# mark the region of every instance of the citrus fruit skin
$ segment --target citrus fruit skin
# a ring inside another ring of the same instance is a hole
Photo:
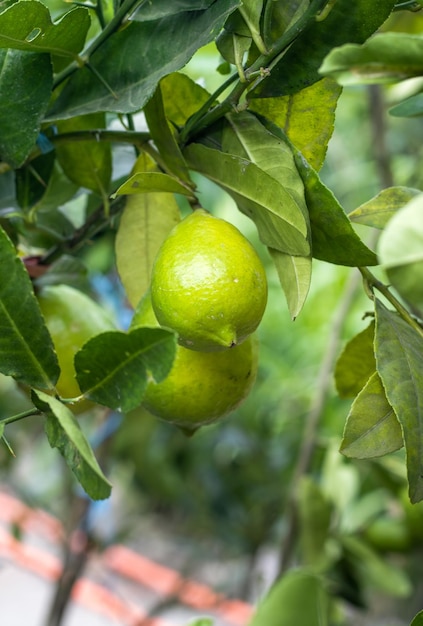
[[[232,349],[218,352],[203,352],[191,350],[178,345],[172,368],[167,378],[157,384],[153,379],[148,384],[143,400],[143,405],[149,412],[163,420],[181,427],[187,431],[194,430],[203,425],[214,422],[225,416],[239,406],[248,395],[256,379],[258,359],[258,342],[255,335],[251,335],[241,344]],[[149,295],[142,302],[135,315],[131,327],[144,326],[159,326],[154,315]]]
[[[180,344],[193,350],[206,351],[222,350],[239,344],[256,329],[262,318],[267,302],[267,283],[265,271],[260,258],[251,244],[234,226],[202,209],[197,209],[173,229],[159,250],[152,271],[151,293],[153,309],[160,324],[178,332]]]
[[[74,357],[77,351],[91,338],[98,333],[115,329],[115,325],[109,315],[92,299],[78,290],[66,285],[56,285],[43,287],[37,295],[38,301],[54,344],[61,372],[56,387],[57,393],[64,398],[75,398],[81,394],[75,375],[74,362]]]

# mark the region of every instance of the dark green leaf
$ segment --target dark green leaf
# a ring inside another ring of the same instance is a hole
[[[400,425],[391,406],[388,401],[378,373],[374,372],[356,398],[347,419],[340,450],[345,456],[354,458],[363,459],[378,457],[400,449],[403,445],[403,439]]]
[[[36,391],[32,394],[34,402],[38,408],[47,414],[47,420],[45,426],[45,431],[51,447],[57,448],[81,485],[89,496],[95,500],[101,500],[109,497],[111,492],[111,484],[104,475],[80,426],[70,409],[58,400],[42,392]]]
[[[414,95],[393,107],[388,111],[392,116],[401,117],[414,117],[423,115],[423,93],[419,93]]]
[[[23,2],[16,2],[0,14],[0,48],[11,48],[33,52],[48,52],[54,55],[75,58],[77,54],[83,47],[90,24],[90,17],[87,8],[76,7],[64,15],[57,23],[53,25],[48,8],[42,3],[37,0],[27,0]]]
[[[104,82],[94,81],[91,71],[85,67],[76,72],[67,83],[50,111],[49,120],[61,119],[97,111],[110,111],[129,113],[142,109],[153,93],[161,78],[183,67],[189,60],[197,49],[213,40],[222,27],[227,17],[239,4],[239,0],[215,0],[207,10],[191,11],[143,23],[129,22],[126,28],[120,30],[114,34],[92,55],[90,62]]]
[[[369,83],[380,83],[397,81],[423,75],[423,37],[406,33],[388,32],[375,35],[362,45],[348,44],[331,51],[324,61],[320,69],[321,74],[331,76],[343,85]]]
[[[14,247],[4,231],[0,227],[0,264],[2,275],[0,283],[0,371],[27,385],[48,389],[53,388],[59,376],[59,369],[51,338],[44,323],[32,286],[29,276],[21,260],[17,255]]]
[[[420,611],[415,617],[411,623],[410,626],[423,626],[423,611]]]
[[[358,207],[348,215],[349,219],[353,222],[358,223],[377,228],[383,229],[394,214],[401,208],[417,195],[421,194],[421,190],[400,186],[395,186],[384,189],[372,199]]]
[[[306,220],[292,196],[275,179],[249,160],[198,144],[192,144],[185,149],[184,154],[190,167],[209,178],[226,190],[234,199],[240,209],[254,221],[258,229],[261,241],[268,246],[287,253],[297,255],[307,255],[311,251],[307,238],[307,225]]]
[[[326,55],[335,47],[347,43],[362,43],[377,30],[390,14],[397,0],[378,0],[378,2],[369,2],[369,0],[354,0],[354,10],[351,10],[351,0],[337,0],[324,20],[317,21],[313,18],[305,31],[297,38],[271,72],[270,76],[260,83],[258,87],[252,92],[252,97],[273,97],[296,93],[321,79],[319,68]]]
[[[77,141],[61,142],[57,144],[56,151],[58,160],[68,178],[77,185],[96,192],[104,198],[108,193],[112,168],[111,149],[110,142],[98,142],[94,139],[89,141]],[[76,117],[70,120],[64,120],[57,123],[58,133],[65,133],[96,128],[104,128],[106,123],[105,115],[100,113]]]
[[[339,395],[343,398],[354,397],[359,393],[376,369],[376,362],[374,354],[374,321],[368,327],[359,333],[348,342],[342,352],[337,361],[334,372],[336,388]]]
[[[126,333],[117,331],[105,332],[89,340],[75,356],[76,375],[80,388],[86,397],[111,408],[127,412],[140,406],[150,374],[158,383],[167,376],[173,363],[176,347],[176,339],[173,333],[163,329],[139,328]]]
[[[38,288],[50,285],[54,285],[65,284],[83,291],[89,291],[89,287],[88,272],[87,268],[79,258],[64,254],[56,261],[50,265],[47,271],[35,281]]]
[[[394,312],[387,309],[380,301],[376,299],[376,325],[375,348],[377,368],[383,383],[388,400],[393,408],[402,427],[404,442],[406,451],[410,501],[417,502],[423,499],[423,347],[423,329],[420,334]]]
[[[36,204],[40,202],[47,191],[54,168],[55,160],[55,155],[53,151],[48,153],[41,155],[16,171],[16,196],[20,207],[25,210],[32,209]]]
[[[328,626],[329,603],[327,593],[321,579],[305,570],[297,569],[287,573],[273,586],[268,594],[259,605],[249,625],[252,626]]]
[[[52,86],[52,69],[49,55],[24,52],[18,50],[0,49],[0,159],[7,162],[13,167],[20,167],[34,147],[39,132],[42,119],[49,103]]]
[[[162,17],[168,16],[187,11],[195,11],[207,9],[216,0],[172,0],[172,3],[167,0],[154,0],[154,2],[143,3],[141,7],[134,15],[134,19],[140,21],[155,20]]]
[[[363,266],[376,265],[378,261],[376,256],[362,241],[354,230],[349,219],[331,191],[324,185],[317,173],[306,161],[299,152],[295,152],[297,167],[303,179],[307,204],[309,210],[312,236],[312,249],[313,257],[335,264],[350,266]]]

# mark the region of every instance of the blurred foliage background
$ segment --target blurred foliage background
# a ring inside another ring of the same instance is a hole
[[[99,415],[83,416],[81,424],[90,432],[114,486],[111,501],[89,506],[90,530],[100,547],[120,539],[142,548],[152,529],[174,539],[185,560],[183,566],[205,578],[210,575],[204,564],[220,563],[219,580],[208,581],[226,593],[256,602],[284,563],[283,552],[292,551],[295,539],[306,540],[306,520],[292,520],[290,508],[291,497],[300,497],[304,487],[298,475],[306,471],[330,504],[329,544],[335,552],[332,575],[336,594],[357,610],[379,611],[378,597],[390,597],[397,619],[392,624],[408,623],[418,606],[423,577],[420,567],[423,539],[423,513],[420,506],[411,509],[404,498],[405,476],[396,455],[370,462],[352,462],[340,456],[338,449],[350,401],[337,398],[332,376],[335,357],[349,338],[366,327],[367,298],[353,269],[337,267],[314,260],[312,287],[306,305],[296,321],[291,322],[275,271],[257,237],[252,222],[238,212],[231,199],[206,180],[197,178],[204,207],[236,224],[255,245],[268,269],[270,291],[268,306],[259,331],[261,345],[259,374],[255,388],[245,404],[221,423],[202,429],[189,440],[176,427],[160,422],[140,409],[122,417],[111,414],[99,417],[104,431],[98,432]],[[373,87],[345,88],[338,107],[335,127],[322,176],[348,213],[386,187],[386,171],[396,185],[423,188],[423,127],[420,119],[392,118],[387,111],[407,85],[378,88],[376,103]],[[31,504],[46,508],[66,521],[70,505],[79,495],[57,455],[49,449],[41,424],[32,418],[9,426],[8,434],[16,459],[3,445],[0,449],[0,479]],[[115,272],[113,232],[107,234],[79,253],[87,266],[91,288],[102,302],[113,311],[124,329],[132,317]],[[185,70],[212,91],[223,79],[216,71],[220,58],[212,45],[198,52]],[[29,401],[11,379],[2,377],[0,381],[0,418],[26,409]],[[378,562],[380,576],[371,576],[359,568],[357,553],[343,541],[345,537],[362,539],[366,547],[384,557]],[[422,32],[423,16],[400,13],[392,16],[385,28]],[[115,158],[115,178],[129,173],[130,148],[117,148]],[[270,580],[259,567],[266,555],[270,554]],[[349,623],[347,610],[334,623]],[[88,194],[78,202],[89,205]],[[371,232],[360,232],[370,242]],[[290,563],[299,558],[295,548]],[[181,211],[188,210],[181,198]]]

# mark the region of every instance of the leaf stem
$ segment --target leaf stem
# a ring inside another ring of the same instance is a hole
[[[423,338],[423,329],[417,321],[413,318],[409,312],[398,300],[391,292],[388,287],[373,275],[367,267],[358,267],[371,293],[373,294],[373,289],[377,289],[393,306],[403,320],[411,326]]]
[[[82,53],[78,58],[78,60],[73,62],[55,77],[53,84],[53,90],[82,66],[87,64],[94,53],[112,34],[118,30],[125,18],[134,11],[138,4],[140,6],[147,0],[124,0],[124,1],[111,20],[88,47]]]
[[[42,414],[38,409],[34,408],[28,410],[0,420],[0,423],[4,425],[12,423],[31,416],[41,415]]]
[[[309,25],[323,9],[329,0],[311,0],[309,7],[293,26],[286,31],[270,48],[268,52],[259,56],[245,72],[245,83],[239,80],[230,94],[219,104],[202,114],[206,105],[201,108],[197,114],[191,118],[181,135],[183,142],[187,143],[230,111],[236,109],[241,97],[248,88],[254,83],[254,88],[269,75],[269,69],[277,63],[286,50],[293,42]],[[219,88],[208,101],[215,102],[222,90]],[[237,73],[229,79],[232,83],[237,77]],[[259,72],[259,78],[257,81],[257,72]]]

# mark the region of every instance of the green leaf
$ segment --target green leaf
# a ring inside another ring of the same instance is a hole
[[[394,214],[401,208],[422,191],[417,189],[401,186],[397,186],[384,189],[372,199],[361,205],[347,216],[353,223],[358,223],[377,228],[383,229]]]
[[[386,397],[385,391],[378,373],[374,372],[356,398],[347,419],[340,450],[347,457],[362,459],[378,457],[400,449],[403,445],[401,428],[393,410]]]
[[[337,0],[324,20],[318,21],[312,19],[308,27],[296,39],[272,70],[271,75],[259,84],[257,88],[253,90],[251,97],[274,97],[296,93],[320,80],[322,76],[319,72],[320,65],[325,57],[334,47],[347,43],[362,43],[377,30],[390,14],[397,0],[380,0],[376,3],[368,0],[354,0],[354,10],[351,10],[351,0]]]
[[[228,15],[240,4],[240,0],[216,0],[206,10],[189,11],[143,23],[132,21],[124,28],[113,34],[90,58],[90,64],[102,78],[104,82],[92,80],[92,71],[85,67],[77,71],[66,84],[48,115],[49,120],[61,119],[98,111],[111,111],[123,113],[129,113],[141,110],[152,95],[161,78],[182,68],[190,59],[196,50],[213,40],[222,27]]]
[[[377,34],[362,45],[348,44],[332,50],[325,59],[320,69],[321,74],[333,77],[342,85],[394,82],[423,75],[423,37],[405,33],[387,32]]]
[[[332,506],[323,493],[321,489],[311,477],[303,476],[300,482],[298,493],[298,505],[301,534],[300,538],[301,548],[301,554],[305,564],[317,569],[326,566],[327,556],[325,549],[325,544],[328,538],[332,515]]]
[[[411,305],[423,313],[423,193],[420,193],[394,215],[380,236],[378,244],[378,253],[381,263],[386,270],[390,282],[402,297]]]
[[[335,366],[334,375],[336,387],[337,391],[341,398],[347,398],[356,396],[361,390],[375,371],[376,369],[376,362],[374,354],[374,321],[368,327],[359,333],[348,342],[340,355]]]
[[[42,119],[49,103],[52,87],[52,69],[49,55],[24,52],[17,50],[0,49],[0,159],[5,161],[15,168],[21,166],[33,148],[39,132]]]
[[[153,95],[144,108],[144,113],[151,137],[160,153],[169,172],[192,187],[193,185],[185,161],[175,137],[175,132],[171,127],[166,117],[164,107],[161,89],[159,83]]]
[[[191,144],[183,151],[189,166],[207,177],[223,188],[233,197],[239,208],[255,222],[262,242],[268,246],[287,253],[297,255],[307,255],[311,251],[307,238],[307,225],[306,220],[292,196],[275,179],[249,160],[198,144]]]
[[[61,17],[57,23],[53,25],[48,8],[42,3],[37,0],[27,0],[23,2],[16,2],[0,14],[0,48],[11,48],[33,52],[48,52],[55,55],[75,58],[78,52],[83,48],[91,20],[87,9],[82,7],[74,8]]]
[[[79,186],[89,189],[104,197],[108,195],[110,181],[112,169],[111,147],[108,142],[99,142],[94,140],[61,142],[57,144],[56,149],[57,157],[63,170],[70,180]],[[69,120],[58,121],[57,126],[59,133],[65,133],[96,128],[105,128],[106,122],[104,114],[99,113],[77,117]]]
[[[394,410],[401,425],[406,452],[410,502],[417,502],[423,499],[423,347],[423,335],[417,332],[394,312],[387,309],[380,301],[376,299],[376,325],[375,348],[377,367],[384,386],[387,398]]]
[[[420,611],[411,622],[410,626],[423,626],[423,611]]]
[[[16,196],[20,207],[26,210],[31,209],[41,202],[47,190],[54,170],[55,156],[54,151],[41,155],[25,164],[16,171]]]
[[[89,287],[88,272],[87,268],[79,258],[64,254],[49,266],[46,272],[41,275],[36,281],[37,289],[49,285],[57,285],[64,284],[79,289],[79,290],[89,292]]]
[[[71,182],[67,176],[65,175],[56,158],[54,152],[42,156],[46,159],[48,156],[52,161],[49,174],[45,183],[41,185],[42,189],[38,199],[29,204],[32,208],[32,215],[39,212],[55,212],[62,206],[73,198],[79,189],[79,186]],[[29,173],[36,163],[40,162],[41,157],[31,161],[25,169]],[[18,179],[20,169],[16,174]],[[45,177],[41,176],[42,180]]]
[[[142,21],[151,20],[155,20],[162,17],[172,15],[186,11],[195,11],[207,9],[215,0],[172,0],[171,4],[168,0],[154,0],[154,2],[143,3],[139,10],[138,9],[134,15],[134,19]]]
[[[109,498],[111,491],[111,484],[104,475],[84,434],[78,422],[71,411],[60,401],[40,391],[34,391],[33,396],[34,402],[38,408],[47,414],[45,430],[51,448],[57,448],[83,488],[92,499],[99,500]]]
[[[208,101],[210,94],[202,87],[185,74],[174,72],[163,78],[160,83],[162,94],[164,109],[166,117],[177,127],[182,127],[190,117],[200,109],[202,105]]]
[[[378,254],[381,262],[385,268],[395,266],[404,265],[423,260],[423,193],[419,193],[393,216],[380,236],[378,244]]]
[[[258,606],[257,610],[248,626],[297,626],[328,626],[329,603],[327,594],[321,579],[304,569],[297,569],[289,572],[276,582],[267,595]]]
[[[0,265],[3,278],[0,282],[0,371],[4,374],[8,375],[25,384],[46,389],[52,389],[57,381],[60,372],[52,341],[45,324],[35,297],[29,276],[21,260],[17,255],[13,245],[0,226]]]
[[[283,253],[269,247],[269,252],[275,265],[281,285],[285,294],[290,315],[294,321],[302,309],[307,297],[311,283],[312,267],[312,261],[311,257],[295,256]]]
[[[86,397],[96,402],[125,413],[140,406],[150,375],[158,382],[164,379],[170,371],[176,351],[176,339],[174,333],[160,328],[137,328],[127,333],[113,331],[102,333],[89,340],[75,356],[76,378],[81,389]]]
[[[408,98],[402,102],[394,106],[389,109],[389,113],[393,116],[398,117],[414,117],[423,115],[423,93],[419,93]]]
[[[312,247],[313,257],[335,264],[350,266],[363,266],[376,265],[378,261],[376,256],[362,241],[354,230],[349,219],[331,191],[324,185],[317,173],[297,150],[295,154],[297,167],[303,179],[307,204],[309,210],[312,236]]]
[[[360,579],[373,588],[391,596],[398,598],[404,598],[410,595],[412,591],[412,586],[410,580],[402,568],[384,560],[375,553],[366,543],[355,536],[342,536],[342,543],[348,558],[353,564]]]
[[[252,99],[250,103],[250,109],[259,113],[281,128],[289,139],[303,155],[313,168],[319,170],[324,161],[328,143],[333,131],[336,107],[338,99],[341,93],[341,89],[337,83],[331,79],[324,79],[292,95],[275,98],[268,98]]]
[[[192,191],[182,184],[172,176],[158,172],[137,172],[129,177],[118,189],[114,195],[128,195],[150,193],[157,192],[178,193],[187,196],[192,196]]]
[[[214,622],[212,619],[208,618],[198,618],[200,619],[196,619],[188,624],[188,626],[213,626]]]
[[[121,217],[115,241],[115,250],[118,271],[130,303],[135,308],[141,298],[148,288],[150,283],[152,266],[159,248],[172,229],[180,220],[180,211],[174,196],[168,193],[144,193],[129,196],[126,202],[125,208]],[[141,154],[134,169],[135,173],[150,173],[154,165],[145,155]]]

